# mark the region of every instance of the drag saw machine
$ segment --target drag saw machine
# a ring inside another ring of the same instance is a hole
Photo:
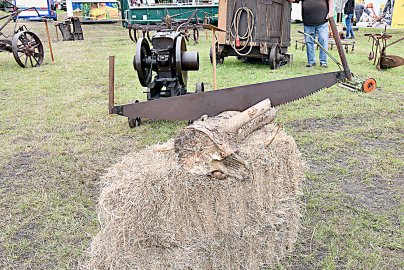
[[[179,32],[161,32],[154,35],[152,39],[152,50],[145,39],[138,39],[134,64],[141,84],[147,88],[147,101],[118,106],[114,105],[114,86],[110,79],[109,104],[109,113],[128,117],[130,127],[139,126],[141,118],[153,120],[186,121],[196,120],[204,115],[214,116],[226,111],[243,111],[265,99],[270,99],[273,107],[302,98],[339,83],[346,88],[366,92],[370,92],[376,89],[376,81],[372,79],[364,80],[352,74],[349,68],[334,19],[331,16],[329,20],[340,58],[341,63],[330,55],[331,59],[340,67],[339,71],[254,84],[204,92],[203,84],[199,84],[194,94],[188,93],[186,88],[187,70],[198,70],[199,66],[198,52],[187,52],[184,39]],[[110,78],[114,76],[110,61]],[[152,82],[152,75],[153,70],[156,74]]]

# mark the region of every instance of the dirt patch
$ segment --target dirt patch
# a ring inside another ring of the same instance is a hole
[[[4,179],[25,178],[35,175],[36,170],[40,169],[36,165],[40,159],[46,158],[48,154],[44,152],[38,151],[32,151],[28,152],[23,152],[18,154],[14,156],[5,164],[0,172],[0,178]],[[0,181],[0,188],[5,188],[3,189],[11,188],[2,181]]]
[[[389,210],[394,209],[399,209],[401,201],[404,196],[403,190],[404,184],[404,177],[392,179],[383,179],[379,178],[373,179],[372,184],[367,184],[355,181],[345,182],[342,185],[344,191],[353,199],[352,204],[357,207],[365,208],[374,212],[382,213]]]
[[[287,126],[289,126],[294,130],[297,132],[302,132],[302,131],[306,132],[312,130],[319,130],[319,129],[327,131],[337,131],[341,129],[344,125],[343,119],[339,118],[327,119],[311,118],[307,118],[309,119],[298,120],[290,122]]]

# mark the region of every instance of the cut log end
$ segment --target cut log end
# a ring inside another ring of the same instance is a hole
[[[245,179],[246,172],[248,165],[239,158],[236,154],[238,150],[237,145],[255,131],[273,122],[277,110],[271,107],[271,101],[267,99],[242,112],[234,112],[232,117],[227,118],[220,115],[216,117],[200,120],[186,128],[177,136],[174,147],[178,157],[179,163],[183,165],[185,169],[193,173],[213,176],[212,178],[219,179],[231,175],[238,179]],[[236,164],[233,169],[228,166],[231,164]]]

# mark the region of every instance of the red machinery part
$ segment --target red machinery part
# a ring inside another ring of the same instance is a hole
[[[377,86],[376,80],[372,78],[368,78],[364,83],[363,81],[362,87],[362,91],[366,93],[367,93],[371,92],[375,90]]]
[[[239,48],[241,45],[240,39],[237,35],[236,41],[235,39],[236,48]]]

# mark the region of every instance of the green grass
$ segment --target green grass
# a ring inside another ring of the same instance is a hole
[[[14,60],[12,54],[0,53],[0,269],[70,269],[75,267],[98,229],[96,207],[99,191],[99,177],[125,154],[154,143],[166,140],[177,133],[186,123],[146,123],[138,129],[129,129],[125,118],[107,115],[108,73],[108,55],[116,55],[116,102],[121,105],[137,99],[144,100],[145,96],[132,66],[135,44],[130,41],[125,30],[118,25],[84,26],[85,41],[53,43],[56,62],[52,64],[47,50],[44,66],[34,69],[21,69]],[[364,36],[365,29],[357,33],[358,43],[354,52],[347,55],[352,71],[364,77],[375,77],[382,89],[371,94],[353,93],[335,86],[302,100],[280,107],[277,119],[296,140],[308,165],[303,200],[306,205],[303,215],[301,232],[294,252],[279,265],[279,269],[402,269],[404,258],[403,222],[404,218],[403,189],[403,118],[404,83],[403,67],[380,72],[366,59],[371,45]],[[293,47],[299,26],[293,25],[291,51],[294,55],[294,64],[272,71],[264,65],[242,63],[233,58],[227,58],[224,65],[218,68],[218,88],[226,87],[326,72],[320,67],[305,69],[305,53]],[[197,81],[204,81],[207,89],[212,88],[211,68],[208,55],[210,42],[202,32],[200,45],[189,45],[189,50],[199,50],[201,71],[189,73],[191,89]],[[43,24],[29,24],[33,31],[46,43]],[[389,54],[404,54],[401,45],[389,48]],[[336,65],[331,63],[327,71],[336,70]],[[50,33],[55,40],[54,27]]]

